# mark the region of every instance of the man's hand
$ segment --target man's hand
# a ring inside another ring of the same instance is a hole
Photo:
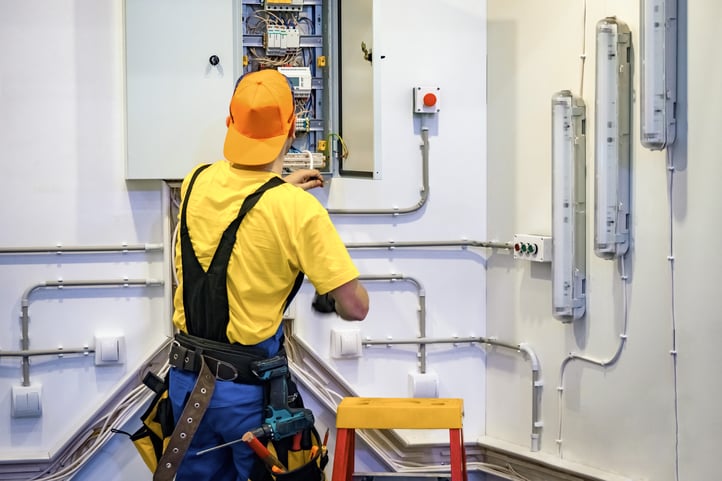
[[[305,190],[309,190],[313,188],[324,186],[324,181],[320,171],[313,169],[298,169],[287,175],[284,179],[286,182],[296,186]]]
[[[316,311],[320,313],[326,314],[331,313],[335,313],[335,300],[327,293],[321,295],[316,292],[312,304],[312,308]]]

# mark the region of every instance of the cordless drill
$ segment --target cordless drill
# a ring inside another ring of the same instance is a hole
[[[289,371],[286,358],[282,356],[276,356],[272,358],[253,362],[252,371],[260,380],[268,382],[270,388],[269,403],[264,412],[265,419],[261,427],[251,431],[256,437],[266,436],[275,441],[291,436],[305,429],[312,427],[314,423],[313,413],[309,409],[301,408],[291,408],[288,404],[288,396],[287,379]]]

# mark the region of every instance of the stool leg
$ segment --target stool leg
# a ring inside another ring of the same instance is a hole
[[[450,447],[451,469],[451,481],[468,481],[466,463],[465,450],[463,440],[463,433],[461,429],[450,429]]]
[[[352,477],[354,470],[355,444],[355,429],[338,428],[337,432],[336,441],[336,446],[334,452],[334,460],[332,476],[332,481],[352,481]]]

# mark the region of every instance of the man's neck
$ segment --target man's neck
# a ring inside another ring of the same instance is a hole
[[[231,163],[231,166],[236,169],[260,172],[266,171],[267,172],[273,172],[279,175],[283,174],[282,173],[283,163],[285,155],[281,155],[272,162],[266,164],[260,165],[243,165]]]

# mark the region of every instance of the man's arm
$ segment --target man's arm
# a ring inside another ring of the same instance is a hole
[[[335,300],[335,309],[338,315],[345,320],[350,321],[360,321],[366,318],[369,308],[369,300],[367,291],[356,278],[327,293]]]

